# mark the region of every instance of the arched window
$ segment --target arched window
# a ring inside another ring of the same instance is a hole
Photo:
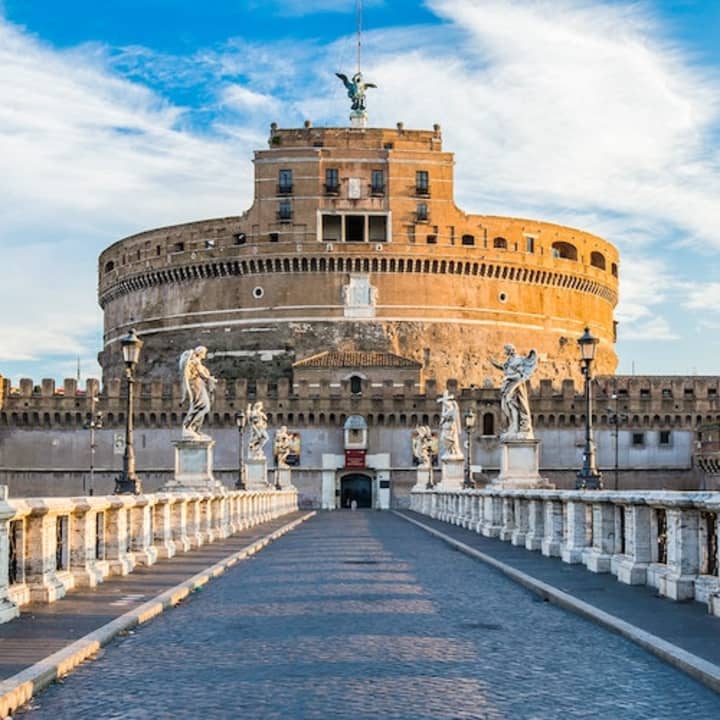
[[[615,277],[619,276],[618,275],[618,267],[616,263],[612,263],[611,266],[611,274]]]
[[[474,236],[469,234],[464,234],[466,235],[462,235],[461,241],[462,245],[467,246],[472,246],[475,244],[475,240]]]
[[[351,393],[356,394],[360,394],[362,391],[362,378],[356,375],[352,375],[350,379],[350,389]]]
[[[482,435],[495,435],[494,426],[494,415],[491,413],[484,413],[483,416],[483,426]]]
[[[601,253],[594,250],[591,254],[590,264],[602,270],[606,270],[606,261],[604,255]]]
[[[496,237],[493,241],[493,248],[498,249],[508,249],[508,243],[506,239],[502,237]]]
[[[115,265],[114,261],[110,260],[111,261],[106,262],[104,270],[107,273],[111,272],[114,269]]]
[[[577,261],[578,257],[576,246],[566,242],[555,242],[552,246],[552,253],[554,257]]]

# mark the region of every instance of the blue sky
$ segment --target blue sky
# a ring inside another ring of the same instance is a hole
[[[618,308],[620,372],[651,374],[720,374],[720,153],[720,2],[684,0],[635,2],[585,0],[365,0],[364,71],[379,87],[369,98],[370,124],[427,128],[442,123],[446,148],[456,153],[456,198],[468,212],[532,217],[576,226],[608,238],[621,250],[621,302]],[[308,118],[318,125],[347,123],[347,99],[333,72],[354,69],[355,0],[269,0],[194,2],[187,0],[0,0],[0,245],[4,269],[0,292],[0,373],[11,378],[72,376],[79,356],[84,375],[98,374],[94,359],[101,339],[101,314],[95,300],[97,253],[108,244],[139,229],[242,212],[252,202],[251,150],[264,145],[270,121],[293,127]]]

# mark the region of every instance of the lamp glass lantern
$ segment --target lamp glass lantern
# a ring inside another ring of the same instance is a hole
[[[138,363],[140,352],[144,343],[137,335],[135,329],[131,329],[129,333],[121,339],[121,345],[123,358],[127,368],[130,369],[134,368]]]
[[[583,335],[577,341],[580,348],[581,355],[581,359],[587,363],[592,362],[594,358],[597,344],[599,343],[599,339],[590,333],[589,327],[586,327]]]
[[[237,413],[236,412],[235,417],[236,425],[240,431],[242,429],[246,426],[246,416],[244,411],[241,411]]]
[[[469,408],[464,415],[465,428],[469,431],[473,430],[476,424],[476,414],[473,408]]]

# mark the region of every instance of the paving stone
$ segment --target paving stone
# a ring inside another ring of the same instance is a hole
[[[32,708],[17,715],[24,718],[125,718],[228,718],[329,720],[395,718],[405,720],[534,720],[589,718],[619,720],[720,718],[720,696],[620,637],[538,598],[487,566],[464,555],[394,515],[369,511],[321,513],[250,560],[238,565],[184,603],[108,646],[98,658],[37,697]]]

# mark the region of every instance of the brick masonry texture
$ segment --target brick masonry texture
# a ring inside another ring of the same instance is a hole
[[[235,718],[374,719],[439,720],[482,719],[543,720],[551,718],[671,719],[720,717],[720,697],[626,641],[533,596],[493,570],[461,554],[394,515],[367,512],[321,514],[157,620],[109,646],[98,660],[85,666],[34,700],[35,707],[17,716],[25,718]]]

